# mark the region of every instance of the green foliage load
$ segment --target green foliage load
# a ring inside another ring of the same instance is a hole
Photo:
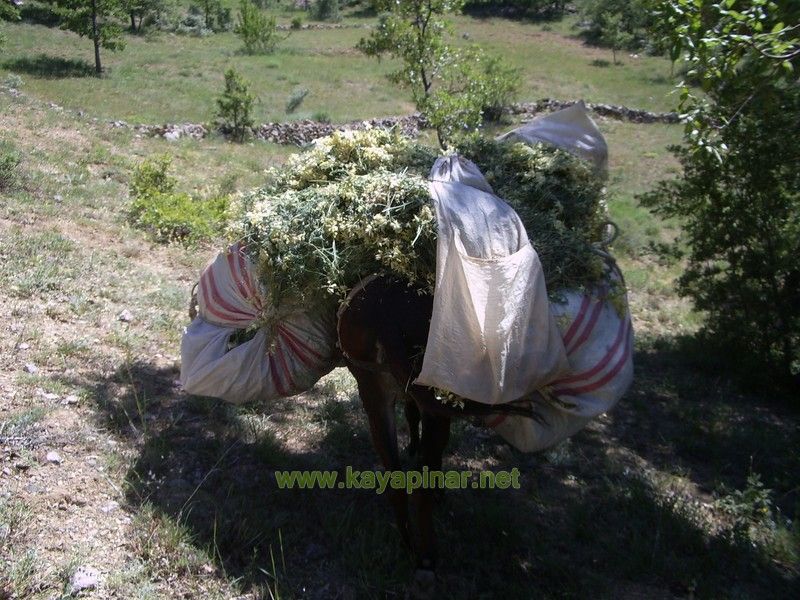
[[[135,227],[149,231],[159,242],[178,242],[190,245],[200,241],[213,239],[221,234],[229,217],[230,201],[227,196],[202,199],[193,197],[188,194],[175,191],[177,181],[169,175],[171,160],[170,156],[165,155],[146,160],[134,170],[130,186],[130,195],[133,199],[129,212],[129,220]]]
[[[240,0],[238,20],[234,30],[239,36],[244,44],[244,52],[249,55],[273,53],[280,39],[275,16],[265,14],[249,0]]]
[[[360,280],[374,272],[390,272],[414,284],[431,287],[435,270],[435,222],[423,169],[406,170],[403,158],[410,142],[395,134],[374,130],[365,133],[345,132],[317,140],[312,149],[291,158],[287,165],[272,172],[269,185],[245,198],[240,233],[253,254],[262,281],[270,294],[270,303],[278,313],[313,304],[327,291],[327,298],[340,300]]]
[[[426,178],[438,154],[433,150],[391,131],[342,132],[317,141],[311,149],[290,159],[286,165],[271,172],[269,185],[246,196],[236,232],[248,246],[277,315],[319,302],[321,297],[340,302],[350,289],[370,273],[387,273],[428,291],[434,290],[436,251],[436,222]],[[532,147],[477,139],[463,144],[462,154],[479,164],[497,193],[516,207],[541,258],[550,290],[587,286],[602,277],[602,263],[589,245],[600,240],[604,213],[602,184],[589,165],[566,153],[543,145]]]
[[[230,133],[231,137],[236,141],[243,142],[251,130],[253,124],[252,109],[255,97],[249,90],[249,85],[239,73],[230,67],[225,73],[225,87],[223,93],[217,100],[217,116],[222,129]]]
[[[693,300],[696,307],[705,313],[704,336],[737,364],[737,372],[759,384],[772,384],[800,373],[800,166],[800,81],[798,77],[800,62],[800,3],[765,0],[726,0],[722,1],[664,0],[661,4],[662,30],[668,33],[673,59],[686,52],[690,76],[702,85],[703,93],[682,86],[681,109],[686,116],[685,146],[675,150],[683,168],[682,178],[662,184],[642,202],[659,214],[681,220],[682,234],[673,250],[686,255],[686,270],[679,280],[679,291]]]
[[[585,287],[597,282],[603,277],[604,263],[591,248],[602,240],[607,219],[603,181],[590,164],[566,152],[544,144],[502,143],[479,136],[473,136],[460,144],[458,152],[471,160],[479,167],[496,194],[512,206],[519,215],[542,262],[548,289],[552,291]]]

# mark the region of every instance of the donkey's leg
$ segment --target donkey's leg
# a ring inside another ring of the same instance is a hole
[[[395,411],[394,407],[396,392],[381,384],[381,375],[350,365],[350,369],[356,379],[361,400],[368,418],[372,442],[384,466],[387,471],[399,471],[401,467],[397,442]],[[398,527],[404,543],[412,548],[409,530],[408,501],[405,491],[389,488],[387,492],[394,511]]]
[[[429,489],[421,489],[414,492],[411,499],[415,514],[416,536],[418,560],[418,566],[423,569],[434,569],[437,556],[436,539],[433,518],[433,509],[439,490]],[[422,421],[421,455],[419,462],[420,467],[426,467],[430,470],[442,470],[442,456],[449,439],[451,418],[422,412]]]
[[[435,503],[435,496],[440,490],[426,489],[418,489],[411,494],[411,504],[414,513],[412,523],[415,529],[415,549],[418,561],[415,573],[407,592],[407,597],[417,600],[429,600],[436,597],[436,579],[434,569],[436,564],[437,552],[433,518],[433,507]],[[427,466],[431,470],[441,470],[442,456],[449,438],[450,421],[448,417],[427,414],[423,410],[422,415],[421,455],[419,462],[420,468]]]
[[[410,441],[407,449],[409,456],[414,457],[418,451],[420,439],[420,431],[419,431],[421,415],[418,407],[411,397],[406,397],[404,406],[406,419],[408,424]]]

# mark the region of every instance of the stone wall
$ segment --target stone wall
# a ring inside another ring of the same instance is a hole
[[[639,123],[665,123],[674,124],[680,122],[678,113],[673,112],[659,113],[617,105],[586,102],[586,107],[599,115],[616,119]],[[577,101],[566,101],[546,98],[534,102],[522,103],[517,103],[510,106],[509,111],[515,115],[532,116],[542,112],[558,110],[574,105]]]
[[[289,145],[304,145],[317,138],[329,135],[336,131],[399,127],[403,133],[411,137],[416,137],[421,129],[426,128],[426,120],[418,113],[407,116],[398,116],[379,118],[336,124],[310,120],[264,123],[253,128],[252,133],[255,138],[274,143]],[[587,108],[601,116],[638,123],[679,123],[678,113],[657,113],[618,105],[586,103]],[[212,132],[202,124],[185,123],[181,124],[147,125],[133,125],[133,129],[142,135],[157,136],[173,141],[183,138],[202,139]],[[576,101],[564,101],[548,98],[533,102],[512,104],[509,108],[510,114],[524,118],[569,107]],[[112,121],[110,125],[116,127],[131,127],[123,121]],[[226,130],[219,130],[222,135],[226,134]]]

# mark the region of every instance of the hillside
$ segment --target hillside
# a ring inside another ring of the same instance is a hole
[[[280,163],[297,148],[253,141],[238,146],[218,136],[172,142],[109,123],[209,122],[224,68],[233,63],[251,80],[259,97],[257,121],[294,119],[323,114],[336,122],[412,112],[407,98],[383,78],[391,65],[369,61],[353,49],[363,28],[293,32],[277,54],[269,57],[241,57],[232,32],[197,38],[167,34],[129,38],[126,51],[105,57],[109,74],[98,80],[82,71],[92,46],[76,36],[38,24],[5,24],[8,43],[0,63],[0,151],[19,151],[18,181],[0,193],[0,381],[0,598],[57,598],[69,593],[78,566],[96,570],[97,585],[75,595],[88,598],[401,598],[414,564],[400,542],[385,498],[358,490],[278,490],[276,470],[378,468],[354,380],[339,368],[306,393],[262,407],[238,409],[210,399],[189,397],[178,386],[180,343],[192,287],[203,265],[219,251],[219,242],[190,247],[158,244],[126,221],[131,170],[147,156],[172,155],[180,189],[206,195],[247,190],[263,181],[265,168]],[[662,266],[647,250],[648,243],[674,236],[675,224],[659,222],[637,204],[634,197],[678,170],[666,147],[680,141],[681,126],[633,123],[597,117],[610,149],[610,212],[624,232],[615,248],[628,283],[636,336],[636,382],[616,409],[543,456],[519,454],[488,430],[462,420],[453,429],[445,469],[520,469],[522,489],[449,491],[436,513],[442,556],[439,587],[444,597],[767,598],[792,598],[798,583],[797,475],[800,471],[798,415],[764,393],[743,392],[692,351],[690,336],[701,318],[671,288],[680,266]],[[502,52],[521,69],[523,101],[546,97],[616,103],[658,111],[672,108],[670,66],[664,58],[624,56],[621,65],[608,65],[608,51],[584,46],[564,25],[553,30],[538,23],[458,17],[455,30]],[[298,85],[312,90],[297,114],[285,115],[286,99]],[[375,18],[349,16],[344,22],[369,25]]]

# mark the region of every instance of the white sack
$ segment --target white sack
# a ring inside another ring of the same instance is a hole
[[[421,372],[415,383],[447,390],[465,398],[488,404],[506,403],[524,397],[569,370],[566,353],[550,310],[541,263],[516,212],[506,203],[491,193],[491,188],[476,166],[466,159],[453,156],[438,159],[431,173],[430,190],[436,212],[438,228],[436,284],[432,318]]]
[[[607,167],[608,151],[604,137],[590,117],[582,100],[570,107],[534,119],[530,122],[496,138],[501,141],[519,141],[531,144],[546,142],[578,156],[593,163],[598,170],[605,171]]]
[[[253,339],[229,349],[229,338],[237,329],[210,324],[198,315],[184,332],[181,345],[181,382],[187,393],[216,397],[235,404],[263,401],[294,395],[308,389],[335,366],[335,327],[332,319],[313,318],[308,315],[301,314],[286,318],[277,326],[274,337],[270,338],[266,328],[259,329]]]
[[[278,321],[271,333],[265,328],[260,328],[252,339],[232,348],[229,342],[231,335],[238,330],[247,328],[258,316],[264,303],[263,294],[258,285],[254,267],[239,244],[235,244],[210,262],[201,275],[198,287],[198,315],[184,332],[181,345],[181,382],[185,390],[192,394],[217,397],[236,404],[269,400],[299,393],[308,389],[335,366],[337,359],[335,323],[332,314],[295,313]]]
[[[592,419],[614,407],[630,386],[633,376],[632,346],[633,334],[630,315],[626,303],[624,315],[618,314],[617,308],[604,298],[606,290],[602,289],[590,296],[575,292],[566,293],[566,304],[552,303],[551,310],[557,321],[570,364],[570,372],[550,383],[545,391],[556,398],[556,402],[545,400],[536,395],[528,402],[545,419],[544,424],[529,418],[513,415],[486,418],[486,423],[518,449],[527,452],[539,451],[554,445],[579,431]]]
[[[263,305],[263,294],[259,287],[254,267],[247,257],[241,244],[236,243],[210,261],[202,273],[197,288],[198,314],[206,321],[217,325],[238,328],[246,328],[258,317]]]

